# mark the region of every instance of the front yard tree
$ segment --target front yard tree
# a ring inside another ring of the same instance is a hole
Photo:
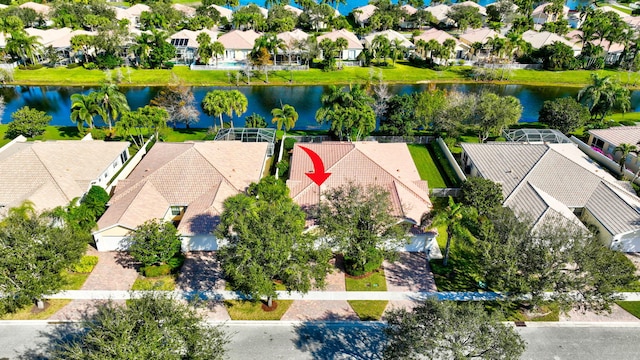
[[[180,252],[181,243],[179,235],[174,225],[169,222],[162,222],[158,220],[150,220],[137,227],[136,230],[130,233],[128,239],[129,251],[132,257],[144,266],[159,265],[164,264]]]
[[[503,198],[502,186],[488,179],[477,177],[468,177],[461,187],[461,203],[464,205],[473,207],[477,210],[479,215],[486,215],[496,208],[502,206]]]
[[[222,268],[237,290],[256,299],[267,297],[267,306],[272,307],[272,300],[276,295],[274,281],[281,281],[288,291],[308,292],[312,285],[323,288],[326,274],[329,270],[329,260],[331,253],[328,248],[315,246],[315,237],[304,232],[306,215],[301,209],[288,195],[288,189],[284,183],[271,176],[251,185],[245,194],[241,194],[228,198],[224,203],[224,210],[220,218],[220,223],[216,230],[216,236],[220,239],[226,239],[229,243],[221,248],[218,254]]]
[[[52,119],[52,116],[46,114],[45,112],[25,106],[16,111],[11,115],[12,121],[8,125],[7,131],[5,137],[12,139],[20,135],[30,138],[41,135],[43,134],[47,126]]]
[[[53,359],[66,359],[73,360],[118,358],[119,359],[203,359],[220,360],[225,358],[227,345],[230,339],[221,326],[212,326],[207,324],[201,312],[192,306],[174,300],[167,296],[145,294],[142,298],[129,301],[125,307],[111,302],[98,305],[96,313],[82,322],[81,331],[66,337],[53,345]]]
[[[504,208],[493,213],[490,226],[485,226],[477,244],[480,253],[478,257],[488,288],[510,294],[516,298],[525,294],[531,294],[531,306],[536,307],[546,300],[556,301],[564,311],[574,307],[598,311],[608,310],[613,301],[617,299],[615,291],[636,279],[634,265],[623,255],[601,244],[599,239],[593,234],[563,218],[549,218],[532,229],[532,222],[518,220],[510,209]]]
[[[10,209],[7,216],[0,223],[0,291],[3,295],[0,299],[0,315],[13,312],[60,290],[66,281],[60,273],[80,259],[86,248],[86,238],[76,235],[70,227],[65,225],[54,215],[47,213],[37,214],[33,208],[33,204],[26,203],[19,207]]]
[[[415,308],[410,312],[403,308],[392,311],[386,315],[388,325],[385,329],[388,341],[384,351],[384,359],[519,359],[525,349],[525,343],[514,329],[508,325],[501,323],[496,313],[489,314],[481,303],[471,301],[467,302],[439,301],[431,299]]]
[[[564,97],[545,101],[539,112],[539,117],[538,121],[543,124],[547,124],[550,128],[558,130],[565,134],[572,132],[589,121],[590,115],[588,108],[581,104],[571,97]]]
[[[318,207],[318,224],[323,234],[330,246],[343,254],[347,273],[354,275],[359,275],[377,269],[381,264],[385,254],[391,254],[397,245],[406,242],[406,230],[398,224],[398,219],[392,215],[393,211],[388,192],[382,187],[373,185],[365,187],[350,183],[340,187],[334,188],[323,193],[323,198]]]

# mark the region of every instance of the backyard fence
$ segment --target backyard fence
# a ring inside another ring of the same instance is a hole
[[[112,189],[116,186],[119,180],[126,179],[131,173],[142,159],[147,152],[147,148],[154,138],[153,134],[134,156],[129,159],[123,166],[119,173],[111,181],[106,188],[106,192],[110,194]]]
[[[586,154],[592,159],[607,169],[615,175],[620,176],[620,165],[615,161],[610,159],[603,154],[594,150],[593,148],[574,136],[571,136],[571,140],[576,144],[577,144],[578,148]],[[627,179],[633,179],[635,184],[640,185],[640,179],[632,172],[627,169],[624,169],[624,177]]]
[[[319,143],[325,141],[330,141],[332,140],[330,136],[325,135],[309,136],[292,136],[288,135],[285,137],[295,139],[296,142],[311,143]]]
[[[0,69],[9,70],[17,68],[17,64],[19,63],[15,62],[13,63],[0,63]]]
[[[433,136],[369,136],[362,140],[367,141],[376,141],[380,143],[410,143],[423,144],[427,144],[431,142],[435,139]]]
[[[253,66],[247,67],[246,65],[238,64],[229,64],[221,63],[217,65],[196,65],[194,64],[190,65],[190,70],[236,70],[240,71],[244,70],[248,68],[254,71],[261,71],[263,70]],[[271,71],[292,70],[308,70],[310,66],[306,65],[299,65],[296,64],[292,65],[279,65],[269,66],[267,70]]]

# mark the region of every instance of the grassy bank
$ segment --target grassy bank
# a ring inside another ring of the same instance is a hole
[[[318,69],[310,69],[306,71],[280,71],[270,72],[268,84],[265,81],[264,74],[255,74],[249,85],[318,85],[364,83],[381,73],[385,82],[410,84],[421,83],[475,82],[469,78],[471,67],[454,66],[442,71],[413,66],[406,63],[398,63],[394,68],[358,67],[347,67],[340,71],[324,72]],[[188,85],[201,86],[235,86],[235,71],[220,70],[206,71],[193,71],[185,66],[176,66],[172,70],[130,69],[120,69],[123,77],[121,86],[141,86],[164,85],[170,82],[173,73]],[[98,85],[105,79],[104,72],[97,70],[87,70],[83,68],[69,69],[63,67],[53,69],[45,68],[34,70],[15,70],[13,85],[65,85],[69,86]],[[582,86],[589,83],[591,71],[579,70],[558,72],[535,70],[512,70],[508,81],[501,81],[495,83],[561,86]],[[602,70],[597,73],[611,76],[635,88],[640,88],[640,74],[609,70]],[[248,85],[245,78],[238,85]]]

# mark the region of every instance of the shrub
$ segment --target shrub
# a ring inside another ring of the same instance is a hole
[[[83,199],[82,202],[91,212],[94,216],[96,220],[105,212],[106,208],[106,204],[109,200],[109,194],[102,187],[93,185]]]
[[[166,62],[163,64],[163,68],[167,69],[171,69],[173,68],[175,64],[172,62]]]
[[[83,67],[88,70],[92,70],[97,69],[97,65],[95,63],[91,62],[88,62],[83,64]]]
[[[171,273],[176,273],[182,266],[184,264],[185,258],[183,254],[180,253],[175,256],[167,261],[167,265],[171,268]]]
[[[118,57],[114,56],[110,54],[104,54],[96,56],[96,65],[101,69],[112,69],[121,66],[122,62],[122,59]]]
[[[79,273],[90,273],[98,263],[98,257],[96,256],[83,256],[77,264],[73,265],[71,270],[74,272]]]
[[[284,145],[285,150],[289,151],[293,149],[294,146],[297,141],[293,138],[285,138]]]
[[[67,69],[73,69],[77,68],[81,66],[81,64],[77,63],[71,63],[66,66]]]
[[[145,277],[156,277],[163,276],[171,274],[172,270],[170,265],[166,264],[162,265],[160,265],[154,266],[155,265],[148,266],[141,268],[141,271]]]
[[[12,121],[8,125],[7,131],[5,137],[12,139],[20,135],[31,138],[37,136],[42,135],[46,129],[46,127],[53,118],[42,111],[25,106],[16,111],[11,115]]]
[[[626,126],[636,126],[636,122],[635,122],[631,120],[621,120],[620,119],[619,124]]]
[[[20,65],[17,67],[21,70],[35,70],[43,68],[43,65],[41,64],[31,64],[27,65]]]
[[[90,130],[91,134],[91,135],[94,140],[104,140],[106,137],[106,133],[103,129],[95,128],[94,128]]]

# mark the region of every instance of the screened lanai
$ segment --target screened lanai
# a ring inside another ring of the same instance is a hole
[[[571,140],[559,131],[552,129],[525,129],[503,130],[503,137],[509,142],[536,143],[571,143]]]

